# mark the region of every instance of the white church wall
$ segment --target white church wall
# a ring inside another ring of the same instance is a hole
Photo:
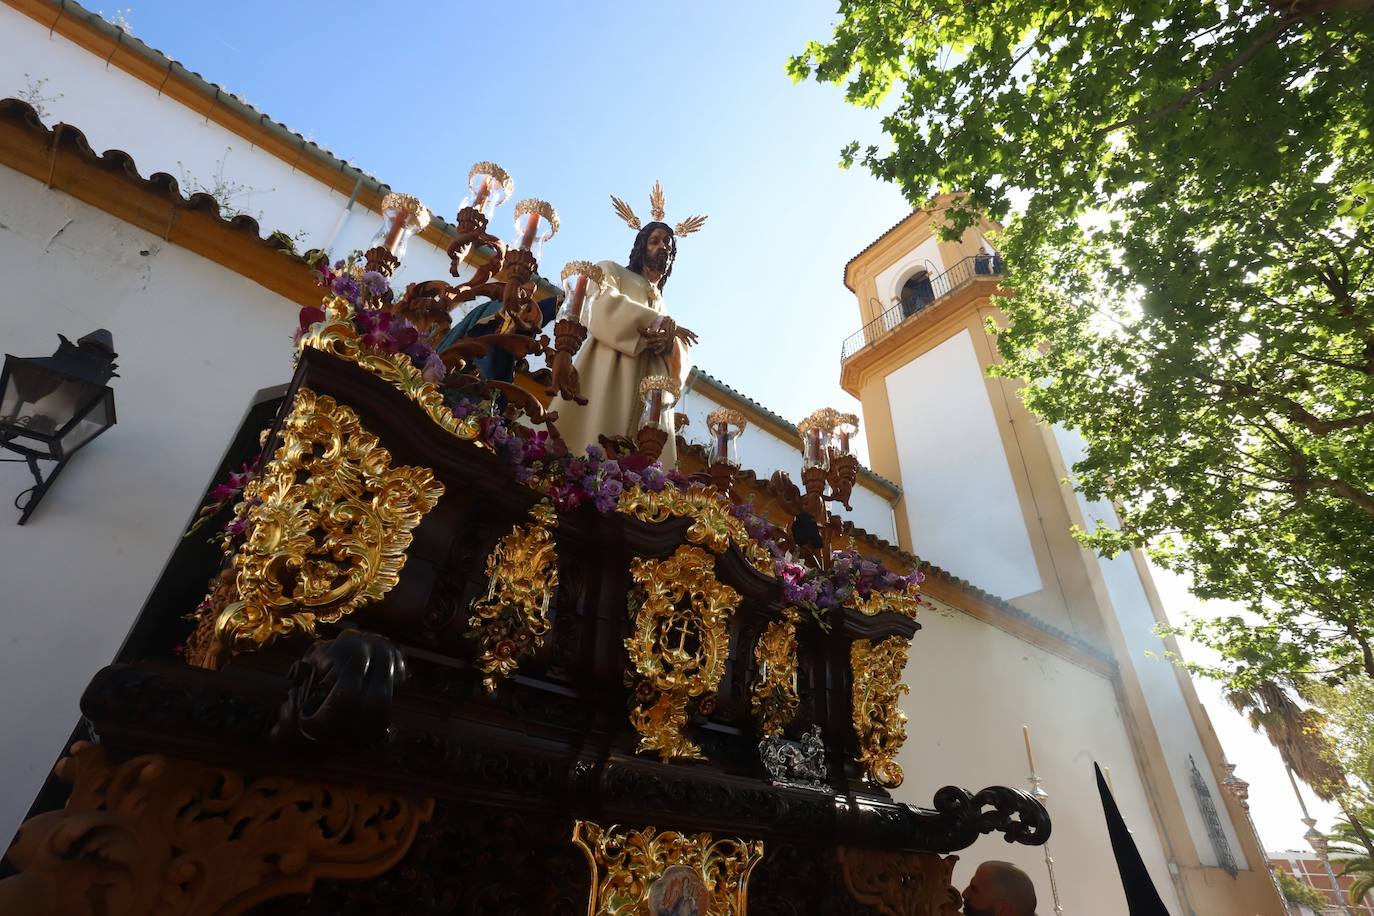
[[[1122,916],[1128,914],[1091,766],[1096,762],[1109,769],[1119,805],[1153,879],[1171,914],[1181,914],[1167,860],[1110,680],[963,613],[927,602],[923,612],[923,628],[914,638],[904,677],[912,692],[901,703],[908,717],[908,738],[898,757],[906,779],[893,793],[898,800],[929,807],[937,789],[954,783],[974,791],[990,785],[1030,788],[1022,734],[1023,723],[1031,730],[1037,772],[1042,779],[1053,823],[1050,845],[1064,913]],[[955,885],[962,889],[979,863],[991,859],[1011,861],[1026,871],[1035,882],[1041,914],[1054,912],[1043,848],[1012,845],[995,836],[985,837],[961,853],[955,872]]]
[[[938,238],[931,236],[922,241],[916,248],[880,273],[875,280],[875,286],[880,297],[883,310],[892,307],[899,296],[902,284],[913,274],[922,269],[927,270],[932,279],[943,273],[945,269],[940,255]]]
[[[885,382],[892,413],[908,525],[916,555],[970,581],[995,595],[1009,600],[1039,590],[1042,584],[987,392],[986,383],[968,331],[964,330],[888,375]],[[1047,621],[1067,628],[1068,619]]]
[[[184,175],[208,187],[218,178],[241,190],[232,197],[232,206],[258,219],[264,235],[276,229],[291,235],[305,233],[297,246],[301,251],[326,245],[347,205],[348,197],[320,183],[276,157],[115,66],[106,66],[100,58],[7,5],[0,4],[0,40],[6,51],[0,58],[0,96],[20,97],[40,81],[47,126],[63,121],[81,130],[94,150],[120,149],[130,154],[145,177],[158,170],[173,175],[188,195],[195,185],[183,181]],[[395,277],[396,284],[447,276],[448,260],[442,249],[416,238],[410,244],[405,262]],[[365,248],[380,224],[380,216],[355,204],[330,248],[337,255]],[[434,202],[445,215],[455,211],[463,193],[460,187],[454,200]]]
[[[739,441],[741,462],[761,479],[768,479],[777,470],[786,470],[795,482],[799,482],[801,457],[799,441],[785,440],[762,428],[750,426]],[[831,510],[836,511],[859,527],[891,543],[897,541],[891,505],[883,496],[856,484],[851,497],[853,512],[831,503]],[[710,447],[710,439],[705,419],[711,411],[727,405],[711,397],[710,392],[700,386],[689,390],[678,409],[689,417],[690,423],[683,434],[687,441]]]
[[[23,464],[0,464],[0,564],[4,601],[5,627],[0,693],[13,699],[0,712],[0,760],[0,835],[11,836],[78,717],[77,698],[92,674],[111,660],[194,509],[254,391],[289,380],[296,305],[237,274],[11,170],[0,166],[0,268],[9,286],[0,308],[0,338],[6,351],[21,356],[50,355],[60,332],[73,339],[102,326],[112,331],[119,366],[114,388],[118,423],[76,456],[23,528],[8,503],[33,482]]]
[[[1157,621],[1132,556],[1124,554],[1098,560],[1130,654],[1129,662],[1136,671],[1168,762],[1170,774],[1202,864],[1216,866],[1218,862],[1191,780],[1188,757],[1193,756],[1205,780],[1236,863],[1241,869],[1249,867],[1224,803],[1224,797],[1212,773],[1175,670],[1166,657],[1166,646],[1153,632]],[[1087,453],[1080,434],[1054,425],[1054,436],[1068,468]],[[1078,492],[1078,501],[1089,526],[1099,521],[1118,528],[1118,521],[1112,505],[1104,500],[1088,501]]]

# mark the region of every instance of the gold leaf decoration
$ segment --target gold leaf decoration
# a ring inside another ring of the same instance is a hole
[[[614,825],[604,829],[594,822],[578,820],[574,825],[572,840],[584,853],[591,869],[592,887],[587,916],[635,916],[655,912],[650,903],[655,883],[671,869],[689,869],[704,887],[708,908],[700,916],[745,916],[749,876],[765,852],[763,841],[729,837],[716,838],[710,833],[686,834],[647,827],[641,830]]]
[[[351,318],[353,309],[345,300],[336,297],[324,303],[325,319],[313,325],[302,335],[298,347],[320,349],[354,363],[391,383],[403,394],[423,409],[436,424],[458,438],[485,447],[478,439],[481,426],[475,416],[456,418],[445,402],[439,385],[424,378],[422,372],[402,353],[383,353],[364,346]]]
[[[397,583],[415,527],[445,491],[428,467],[392,466],[392,457],[350,408],[302,386],[282,425],[277,453],[244,494],[248,535],[233,557],[235,599],[220,612],[214,629],[220,644],[235,652],[260,649],[280,635],[297,631],[312,635],[318,622],[334,622],[386,594]]]
[[[852,723],[860,746],[859,759],[873,780],[887,788],[895,788],[903,782],[902,768],[896,763],[896,756],[906,738],[905,724],[908,717],[899,709],[899,698],[910,691],[900,678],[907,659],[907,642],[902,636],[893,636],[876,644],[866,639],[857,640],[851,646],[852,687],[851,692]]]
[[[856,594],[847,605],[865,616],[872,616],[887,612],[895,612],[915,619],[918,615],[918,610],[921,600],[916,586],[912,585],[899,592],[872,591],[867,597],[860,598]]]
[[[783,620],[770,622],[760,636],[754,648],[754,656],[757,672],[751,693],[751,707],[761,735],[769,736],[781,735],[794,716],[799,706],[799,697],[796,683],[798,666],[796,633],[797,613],[795,608],[789,607],[783,610]]]
[[[496,544],[486,562],[486,573],[489,584],[487,593],[472,600],[469,626],[483,649],[477,663],[484,674],[483,684],[488,693],[493,693],[499,681],[510,676],[524,659],[542,646],[550,626],[549,605],[558,588],[559,577],[557,553],[553,533],[558,518],[546,501],[533,509],[534,522],[516,526]]]
[[[654,187],[650,192],[651,213],[652,219],[656,221],[662,221],[666,214],[666,198],[660,182],[656,181]]]
[[[612,203],[617,215],[633,230],[639,230],[641,226],[640,218],[636,215],[631,207],[624,201],[614,195],[610,195]]]
[[[717,555],[725,552],[732,540],[754,568],[770,577],[775,575],[774,565],[769,551],[749,536],[742,522],[733,515],[728,504],[714,488],[693,487],[685,491],[669,486],[656,493],[636,487],[622,491],[618,501],[617,511],[651,523],[662,523],[674,517],[688,517],[694,520],[687,533],[689,543],[701,545]]]
[[[708,217],[704,215],[693,215],[683,220],[676,225],[674,234],[680,237],[692,234],[700,230],[706,222]]]
[[[661,760],[705,759],[700,750],[684,733],[691,699],[716,691],[725,670],[729,644],[729,622],[741,599],[739,593],[715,579],[713,556],[697,547],[682,544],[672,557],[663,560],[635,559],[630,571],[642,597],[633,615],[631,636],[624,641],[631,666],[626,678],[632,689],[630,722],[640,735],[639,752],[657,751]]]

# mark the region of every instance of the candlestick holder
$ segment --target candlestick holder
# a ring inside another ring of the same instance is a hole
[[[371,240],[365,255],[368,270],[374,270],[389,278],[404,257],[410,238],[428,226],[432,217],[430,212],[415,196],[393,192],[387,194],[382,200],[383,224]]]
[[[589,306],[585,303],[589,294],[595,292],[603,281],[603,273],[598,266],[586,261],[570,261],[563,267],[562,280],[566,295],[556,317],[554,329],[554,347],[546,350],[550,372],[550,380],[544,391],[550,397],[557,395],[583,405],[589,402],[581,395],[579,378],[573,360],[588,335],[590,316]]]
[[[673,418],[671,408],[680,392],[676,380],[667,376],[653,375],[643,379],[640,384],[640,394],[643,400],[642,424],[637,434],[636,443],[638,451],[652,462],[658,460],[671,432],[668,428]]]
[[[825,570],[829,568],[832,554],[843,538],[843,523],[839,517],[831,514],[826,507],[827,502],[838,502],[850,509],[849,500],[858,470],[858,459],[849,453],[850,438],[858,429],[857,417],[827,407],[814,412],[798,424],[802,451],[802,488],[798,489],[785,472],[779,471],[772,476],[774,488],[794,518],[790,529],[791,545],[796,553],[810,557]]]
[[[707,428],[712,437],[711,458],[706,473],[711,485],[734,498],[735,480],[739,470],[738,440],[748,423],[743,414],[733,408],[720,408],[709,413],[706,419]]]

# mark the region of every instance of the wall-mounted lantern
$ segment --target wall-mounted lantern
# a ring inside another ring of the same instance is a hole
[[[21,510],[20,525],[26,522],[73,454],[116,422],[113,391],[106,383],[117,373],[111,332],[101,328],[80,338],[75,345],[61,334],[58,350],[50,357],[21,358],[6,354],[0,377],[0,447],[22,457],[0,460],[27,463],[37,483],[20,493],[13,504]],[[44,478],[39,461],[56,463]]]

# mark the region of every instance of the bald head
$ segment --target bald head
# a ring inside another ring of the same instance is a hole
[[[968,916],[1034,916],[1037,902],[1033,883],[1026,873],[1010,863],[1001,861],[988,861],[979,866],[964,893],[964,913]]]

